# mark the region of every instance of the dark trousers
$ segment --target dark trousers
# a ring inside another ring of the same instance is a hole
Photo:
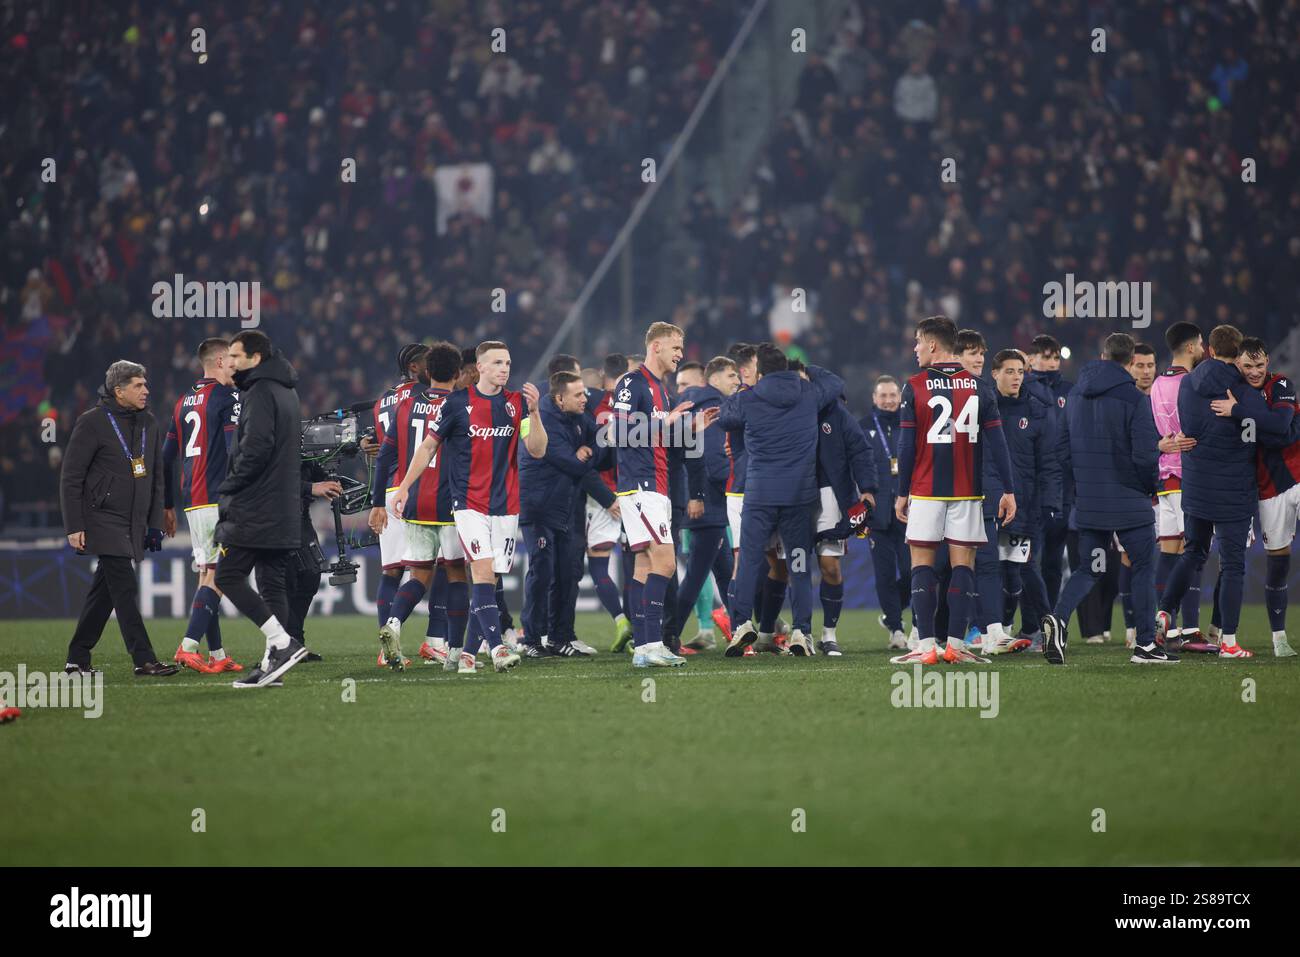
[[[539,644],[543,637],[549,637],[552,644],[559,643],[561,637],[551,632],[553,603],[558,603],[560,596],[556,583],[557,567],[560,562],[560,545],[554,528],[537,523],[522,523],[519,529],[529,559],[524,579],[524,591],[521,618],[526,639],[530,644]]]
[[[676,609],[673,619],[676,630],[673,637],[679,636],[710,573],[714,575],[716,585],[722,594],[726,595],[731,576],[732,564],[732,552],[727,543],[727,528],[722,526],[691,529],[691,548],[688,554],[685,573],[678,590]]]
[[[911,584],[910,550],[905,540],[906,526],[892,518],[885,529],[872,529],[869,539],[872,560],[874,568],[876,593],[885,619],[885,625],[891,632],[903,630],[902,613],[910,604]]]
[[[558,635],[560,641],[573,641],[576,637],[576,607],[585,565],[585,514],[583,520],[576,526],[571,523],[569,529],[556,534],[559,548],[556,555],[557,569],[552,585],[552,626],[551,635]]]
[[[1079,606],[1078,615],[1080,632],[1084,638],[1099,635],[1110,629],[1114,603],[1118,595],[1118,577],[1121,564],[1120,554],[1112,542],[1106,550],[1105,571],[1098,579],[1097,583]],[[1081,554],[1080,561],[1085,558]]]
[[[67,662],[85,668],[90,667],[92,651],[101,637],[111,613],[115,611],[124,642],[135,666],[140,666],[157,660],[141,616],[138,584],[132,558],[122,556],[100,556],[99,560],[68,651]]]
[[[1199,581],[1214,537],[1219,538],[1220,578],[1215,589],[1215,605],[1219,609],[1220,627],[1224,634],[1235,635],[1239,622],[1243,598],[1246,543],[1251,525],[1251,518],[1218,522],[1185,513],[1185,547],[1168,579],[1160,607],[1174,616],[1193,581]]]
[[[1138,645],[1150,645],[1154,639],[1155,594],[1154,589],[1155,557],[1155,538],[1154,523],[1112,532],[1108,530],[1080,529],[1078,535],[1079,564],[1059,596],[1053,613],[1068,624],[1071,615],[1086,597],[1111,564],[1108,549],[1112,534],[1117,535],[1132,564],[1132,599],[1136,623]],[[1094,554],[1103,566],[1094,571]]]
[[[1068,508],[1054,520],[1045,522],[1041,534],[1042,549],[1039,558],[1039,565],[1050,605],[1055,606],[1059,596],[1064,566],[1064,556],[1069,535],[1068,520]],[[1072,556],[1071,565],[1072,570],[1076,565],[1077,559]]]
[[[315,530],[308,518],[304,516],[302,531],[303,548],[291,553],[286,571],[286,584],[289,620],[284,623],[286,631],[298,641],[305,643],[305,620],[311,604],[320,587],[324,559]]]
[[[974,622],[982,633],[987,633],[990,624],[1002,621],[1004,605],[1002,566],[999,549],[999,527],[996,517],[986,517],[984,521],[986,542],[978,547],[976,551],[974,572],[976,577],[977,593],[974,605]],[[966,636],[963,629],[962,637]]]
[[[735,605],[733,623],[737,627],[752,617],[756,589],[767,568],[766,550],[773,532],[779,532],[785,549],[789,572],[792,627],[811,635],[812,600],[811,581],[811,565],[817,561],[813,552],[815,504],[789,506],[761,505],[746,500],[742,514],[739,573],[734,594]]]
[[[233,545],[227,546],[217,566],[216,583],[219,590],[230,599],[238,611],[260,628],[273,615],[287,631],[290,613],[286,582],[288,564],[293,550],[275,549],[259,549]],[[249,575],[256,570],[257,590],[249,583]]]

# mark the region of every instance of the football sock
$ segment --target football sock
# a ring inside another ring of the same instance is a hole
[[[390,609],[392,601],[397,593],[400,583],[400,575],[396,576],[386,574],[382,574],[380,580],[376,601],[380,627],[385,624],[390,616]]]
[[[1002,623],[1005,628],[1010,629],[1014,623],[1016,612],[1019,606],[1023,592],[1023,582],[1021,570],[1017,562],[1002,562],[1004,580],[1003,597],[1003,612]]]
[[[635,620],[637,611],[641,605],[639,597],[634,603],[631,588],[634,579],[635,563],[635,554],[629,548],[620,548],[620,564],[622,577],[623,605],[624,614],[630,619]]]
[[[267,638],[268,648],[282,648],[288,645],[290,637],[273,614],[259,627]]]
[[[652,573],[648,574],[643,587],[643,601],[644,605],[642,629],[645,643],[656,643],[661,642],[664,607],[664,600],[668,585],[668,577]]]
[[[1158,606],[1163,597],[1167,583],[1180,556],[1175,553],[1166,553],[1162,551],[1157,555],[1155,587]]]
[[[913,566],[911,573],[912,588],[910,597],[914,623],[918,630],[919,640],[933,640],[937,605],[937,576],[932,566]]]
[[[425,635],[436,644],[445,644],[448,633],[448,602],[449,584],[444,566],[438,564],[429,589],[428,608],[429,617]]]
[[[468,587],[466,582],[448,581],[447,598],[448,640],[450,647],[458,649],[464,646],[465,635],[468,622]]]
[[[427,587],[416,578],[413,577],[401,585],[390,606],[390,618],[395,618],[400,622],[405,622],[415,608],[423,598]]]
[[[223,660],[228,656],[224,648],[218,648],[216,649],[210,649],[210,659],[218,661]]]
[[[844,587],[842,583],[831,585],[823,578],[819,590],[819,597],[823,612],[823,628],[833,631],[836,626],[842,610]]]
[[[950,641],[960,643],[964,638],[974,605],[975,593],[975,578],[973,569],[965,566],[953,566],[948,590],[949,618],[950,624],[949,629]],[[953,636],[955,630],[958,634]]]
[[[645,584],[634,579],[630,579],[628,585],[628,592],[629,600],[632,610],[633,636],[634,646],[639,648],[647,642],[645,624],[644,601],[644,592]]]
[[[495,585],[487,583],[476,583],[472,586],[471,611],[478,623],[481,635],[487,642],[493,652],[501,642],[501,630],[502,620],[497,598],[497,589]]]
[[[482,630],[478,618],[470,612],[467,616],[467,625],[465,642],[463,652],[472,656],[476,656],[482,643]],[[467,596],[469,589],[467,584]]]
[[[223,645],[220,622],[220,596],[216,595],[214,590],[214,597],[206,630],[207,641],[210,652],[220,651]]]
[[[515,626],[515,622],[510,613],[510,606],[506,605],[506,579],[498,576],[497,583],[497,613],[500,617],[500,626],[503,631],[508,631]]]
[[[1287,554],[1266,554],[1266,572],[1265,599],[1270,628],[1275,634],[1284,630],[1288,602],[1287,585],[1291,555]]]
[[[214,589],[208,586],[200,586],[194,595],[191,614],[185,633],[185,641],[194,641],[194,647],[185,646],[185,651],[197,651],[197,641],[207,634],[210,622],[216,614],[219,603],[219,599]],[[216,647],[220,647],[219,637]]]
[[[770,578],[765,578],[761,586],[761,598],[759,607],[759,632],[766,634],[774,633],[776,620],[784,603],[787,583]]]
[[[621,613],[619,592],[609,573],[609,554],[601,556],[588,555],[588,564],[598,597],[602,605],[611,617],[616,619]]]
[[[1133,607],[1131,590],[1132,586],[1132,567],[1121,564],[1118,574],[1118,595],[1123,613],[1123,617],[1126,628],[1135,627],[1135,615]]]

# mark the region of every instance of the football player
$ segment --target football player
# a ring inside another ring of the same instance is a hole
[[[379,631],[380,655],[389,667],[401,671],[409,661],[400,654],[401,627],[423,597],[434,576],[435,560],[443,567],[446,584],[445,608],[450,632],[445,643],[430,640],[420,656],[428,663],[445,663],[449,660],[448,645],[458,650],[463,644],[467,603],[464,555],[455,532],[449,472],[435,455],[410,485],[412,493],[396,518],[405,523],[403,564],[412,577],[400,587],[391,604],[389,617]],[[390,520],[385,505],[387,475],[392,475],[400,487],[418,446],[438,427],[446,398],[451,394],[460,371],[461,353],[455,346],[443,341],[430,346],[425,355],[425,366],[410,394],[395,407],[376,465],[371,494],[370,529],[381,536]],[[458,657],[450,657],[454,666]]]
[[[682,358],[684,338],[681,328],[668,323],[654,322],[645,335],[647,353],[640,367],[622,378],[616,387],[606,439],[616,448],[618,491],[623,529],[636,558],[629,592],[633,615],[634,667],[677,667],[685,664],[685,659],[669,650],[662,640],[665,599],[670,575],[675,577],[676,565],[669,483],[669,446],[681,443],[679,422],[691,408],[690,403],[679,403],[673,409],[666,380],[675,371]],[[717,409],[706,409],[690,419],[689,429],[703,430],[717,418]]]
[[[943,659],[950,663],[988,661],[965,648],[963,639],[975,592],[974,565],[975,551],[986,539],[982,513],[983,455],[991,455],[1003,489],[996,518],[1005,525],[1015,518],[1014,482],[1008,448],[992,387],[968,373],[957,358],[957,328],[946,316],[933,316],[918,322],[914,354],[921,371],[911,377],[902,392],[899,491],[894,510],[899,522],[906,522],[912,567],[912,605],[919,632],[918,648],[890,660],[897,664],[935,664],[939,659],[935,636],[936,590],[935,553],[939,545],[946,543],[953,572],[948,594],[949,626]]]
[[[225,473],[239,415],[239,396],[233,385],[233,369],[228,362],[228,341],[212,337],[199,344],[197,356],[204,375],[177,402],[163,448],[164,464],[165,533],[174,536],[176,527],[173,497],[175,459],[181,454],[181,505],[190,531],[193,560],[200,577],[194,598],[189,623],[175,655],[175,663],[203,673],[238,672],[244,668],[228,656],[223,646],[218,616],[221,594],[215,583],[218,552],[214,537],[218,516],[217,497]],[[206,634],[210,658],[205,662],[198,650],[198,643]]]
[[[539,393],[534,385],[525,382],[520,393],[505,389],[512,363],[506,343],[490,339],[476,347],[478,382],[445,398],[437,428],[423,439],[393,498],[393,511],[404,509],[413,484],[446,442],[442,467],[450,469],[453,514],[456,531],[467,561],[472,585],[470,614],[475,617],[488,644],[494,669],[500,673],[514,667],[521,658],[502,643],[501,618],[496,595],[497,576],[507,574],[513,565],[519,524],[518,445],[521,436],[528,453],[537,459],[546,453],[547,435],[539,414]],[[471,634],[459,658],[458,674],[474,674],[478,640]],[[390,660],[401,650],[390,646],[385,650]]]

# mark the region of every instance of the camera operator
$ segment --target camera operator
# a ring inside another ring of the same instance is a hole
[[[219,518],[214,536],[220,552],[216,585],[267,637],[266,651],[260,664],[234,683],[237,688],[265,687],[279,682],[281,675],[306,657],[306,649],[284,629],[290,612],[284,583],[290,555],[301,547],[301,424],[296,372],[263,332],[245,329],[232,338],[228,354],[242,401],[234,446],[218,502]],[[254,590],[247,578],[255,568],[260,592]]]

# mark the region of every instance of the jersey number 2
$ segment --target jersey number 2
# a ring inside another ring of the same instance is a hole
[[[185,457],[199,457],[202,453],[199,445],[202,421],[199,412],[192,410],[185,415],[185,422],[191,426],[190,436],[185,449]]]
[[[954,442],[954,431],[967,433],[971,443],[977,443],[979,430],[978,421],[978,395],[971,394],[953,421],[952,417],[952,403],[946,396],[940,395],[931,396],[927,403],[929,407],[940,409],[927,433],[927,441],[932,444],[950,444]]]

